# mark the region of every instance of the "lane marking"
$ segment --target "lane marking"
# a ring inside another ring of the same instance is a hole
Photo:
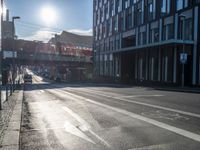
[[[84,125],[86,129],[90,129],[91,127],[87,122],[74,112],[70,109],[67,107],[62,107],[62,109],[66,111],[68,113],[80,123],[82,124],[80,125]]]
[[[103,92],[101,92],[97,91],[99,92],[98,94],[95,90],[95,94],[97,95],[106,97],[116,99],[118,100],[127,102],[140,105],[146,106],[159,109],[173,112],[186,115],[193,117],[200,118],[200,114],[193,113],[180,110],[172,109],[174,108],[169,108],[162,106],[155,105],[142,102],[139,102],[134,100],[130,100],[118,97],[114,97],[103,94]],[[94,90],[90,90],[86,89],[88,90],[81,90],[83,91],[87,91],[89,93],[94,93]]]
[[[130,150],[155,150],[162,149],[166,149],[167,146],[169,149],[170,145],[168,144],[160,144],[158,145],[154,145],[146,146],[137,148],[127,149]]]
[[[62,107],[62,109],[66,111],[68,113],[81,124],[78,128],[79,129],[82,131],[83,131],[82,134],[70,126],[69,125],[70,124],[67,124],[68,126],[69,127],[73,129],[73,131],[72,133],[70,129],[70,132],[69,130],[67,131],[73,134],[75,134],[80,137],[94,144],[97,144],[91,140],[88,136],[83,133],[84,132],[88,131],[90,133],[103,143],[104,145],[110,148],[110,145],[103,139],[91,130],[91,127],[87,121],[86,121],[77,114],[67,107]]]
[[[153,125],[172,132],[183,136],[187,138],[191,139],[195,141],[200,142],[200,135],[189,131],[172,126],[155,120],[139,115],[122,109],[114,107],[98,102],[95,101],[90,99],[85,98],[81,96],[76,95],[65,91],[57,90],[63,92],[75,98],[77,98],[81,100],[95,104],[100,106],[114,111],[131,117],[132,118],[140,120]]]
[[[147,97],[163,97],[165,95],[126,95],[128,96],[124,96],[116,97],[117,98],[134,98]],[[114,98],[115,98],[115,97],[114,96]]]
[[[66,121],[64,125],[65,129],[65,131],[71,134],[83,139],[93,144],[97,144],[95,142],[80,130],[76,127],[70,123]]]

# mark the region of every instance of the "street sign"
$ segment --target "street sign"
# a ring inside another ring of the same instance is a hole
[[[17,52],[15,51],[9,51],[3,50],[3,57],[4,59],[9,58],[17,58]]]
[[[187,62],[187,53],[181,53],[180,56],[180,61],[182,64],[186,64]]]

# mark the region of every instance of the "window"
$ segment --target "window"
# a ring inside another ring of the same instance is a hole
[[[108,18],[108,4],[106,4],[105,7],[104,13],[105,11],[104,16],[104,20]]]
[[[161,7],[161,14],[162,16],[166,15],[170,13],[170,8],[171,2],[170,4],[171,0],[162,0]]]
[[[134,34],[133,36],[129,36],[122,39],[122,48],[131,47],[135,46],[136,44],[136,37]]]
[[[188,7],[189,3],[188,4],[188,0],[176,0],[176,10],[180,10],[184,8]]]
[[[106,36],[106,27],[105,22],[102,27],[102,32],[104,39]]]
[[[155,19],[155,0],[149,0],[148,3],[148,20],[150,21],[154,19]]]
[[[106,33],[107,38],[109,35],[110,23],[109,19],[107,22]]]
[[[145,41],[147,40],[146,35],[147,37],[146,30],[145,32],[141,32],[139,33],[139,37],[138,41],[139,45],[144,45],[148,42]]]
[[[185,39],[188,40],[193,40],[193,25],[192,18],[188,18],[190,19],[187,19],[185,23],[186,24],[185,27],[186,25],[185,35]]]
[[[120,16],[119,14],[119,30],[122,31],[124,30],[124,19],[123,14],[122,12]]]
[[[136,15],[137,21],[137,25],[143,24],[144,12],[144,0],[143,0],[138,3],[136,13],[137,11]]]
[[[117,37],[114,44],[115,44],[115,49],[120,49],[120,41],[119,37]]]
[[[109,11],[110,17],[114,15],[114,2],[112,1],[110,1],[110,13]]]
[[[119,0],[116,0],[115,13],[116,15],[120,10]]]
[[[113,20],[113,33],[117,33],[118,31],[118,17],[114,17]]]
[[[166,24],[168,25],[164,25],[163,32],[163,40],[169,40],[174,38],[174,25],[172,24]]]
[[[180,28],[179,34],[180,32],[179,37],[181,39],[183,39],[183,35],[184,37],[185,35],[184,40],[192,40],[193,38],[193,25],[192,18],[189,18],[185,20],[185,29],[183,29],[184,23],[184,22],[182,19],[180,23],[180,27],[179,30]]]
[[[159,29],[157,28],[153,28],[155,29],[151,29],[150,32],[150,38],[149,39],[150,43],[159,42]]]
[[[109,50],[111,51],[114,50],[114,41],[112,40],[110,40]]]
[[[168,27],[168,41],[170,39],[174,39],[174,25],[172,24],[168,24],[167,29]]]
[[[126,13],[126,29],[128,29],[132,28],[132,13],[130,8]]]
[[[124,0],[123,3],[123,10],[128,8],[130,5],[130,0]]]

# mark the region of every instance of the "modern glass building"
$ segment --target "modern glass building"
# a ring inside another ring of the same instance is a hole
[[[154,82],[181,85],[184,81],[184,85],[200,85],[200,0],[93,0],[94,7],[93,12],[94,55],[95,75],[103,79],[113,80],[118,78],[122,81],[131,82],[146,82],[150,83]]]

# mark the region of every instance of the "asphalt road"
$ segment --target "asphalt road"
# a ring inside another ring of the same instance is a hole
[[[21,126],[20,143],[21,150],[200,150],[200,95],[198,94],[161,91],[152,88],[132,87],[108,85],[80,84],[60,84],[44,82],[39,76],[34,76],[34,83],[25,85],[22,122]]]

